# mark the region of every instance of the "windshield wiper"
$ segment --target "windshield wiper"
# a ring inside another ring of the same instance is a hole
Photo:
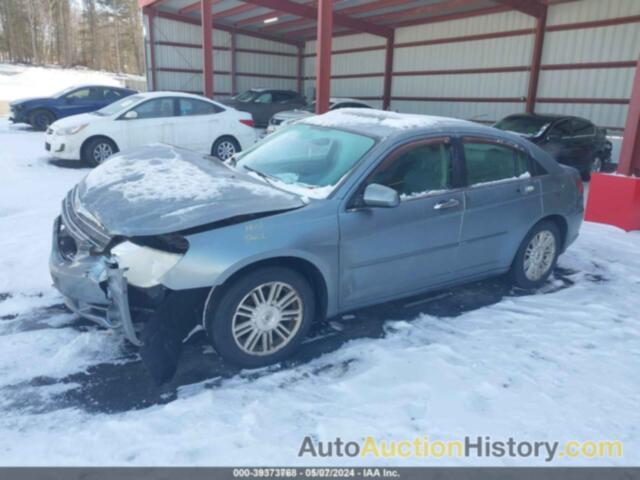
[[[248,171],[252,172],[256,174],[265,180],[269,185],[274,186],[275,186],[271,180],[270,176],[258,170],[253,168],[246,165],[242,165],[242,167]]]

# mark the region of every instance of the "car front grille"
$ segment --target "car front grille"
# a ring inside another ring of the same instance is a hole
[[[111,238],[102,226],[81,213],[77,212],[74,206],[74,200],[76,193],[77,187],[68,193],[63,202],[62,209],[62,222],[72,237],[76,240],[79,245],[88,245],[92,250],[99,251],[103,251],[107,246],[111,240]]]
[[[46,132],[47,134],[52,135],[53,135],[54,132],[52,128],[48,128]]]

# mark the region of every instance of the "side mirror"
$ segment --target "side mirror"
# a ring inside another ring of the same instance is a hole
[[[375,207],[391,208],[396,207],[400,204],[400,198],[396,190],[386,186],[374,183],[367,186],[365,189],[363,197],[363,202],[366,206]]]
[[[138,115],[136,111],[130,110],[132,111],[128,111],[123,117],[125,119],[130,120],[138,118]]]

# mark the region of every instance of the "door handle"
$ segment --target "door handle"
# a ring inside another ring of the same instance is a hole
[[[435,209],[433,210],[440,210],[454,208],[459,206],[460,205],[460,201],[454,198],[452,198],[445,201],[441,201],[436,203],[433,208]]]
[[[520,188],[520,193],[524,194],[524,195],[532,193],[535,191],[535,186],[533,185],[527,185],[525,186]]]

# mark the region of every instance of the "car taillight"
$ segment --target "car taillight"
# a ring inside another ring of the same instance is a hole
[[[581,195],[584,194],[584,185],[582,179],[578,176],[575,181],[576,181],[576,186],[578,190]]]
[[[254,127],[254,122],[252,119],[246,120],[248,119],[241,119],[240,122],[241,123],[250,127]]]

